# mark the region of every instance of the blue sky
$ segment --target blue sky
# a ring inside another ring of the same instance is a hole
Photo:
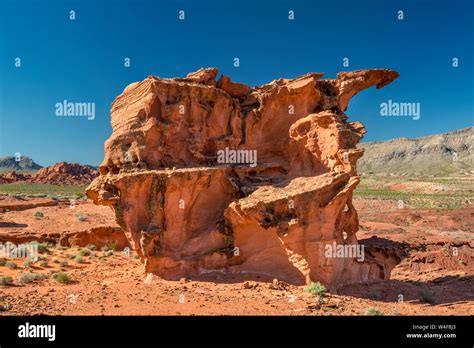
[[[201,67],[214,66],[234,80],[252,85],[259,85],[280,77],[291,78],[312,71],[325,73],[325,78],[335,77],[336,72],[366,68],[391,68],[402,74],[395,82],[381,90],[370,89],[359,94],[352,101],[347,112],[350,120],[363,122],[368,130],[364,141],[383,140],[400,137],[414,137],[464,128],[474,124],[473,95],[473,0],[434,1],[412,0],[385,1],[283,0],[262,1],[252,0],[190,0],[184,1],[106,0],[46,1],[0,0],[0,157],[19,152],[32,158],[41,165],[50,165],[60,161],[97,165],[103,160],[103,143],[111,134],[109,111],[112,101],[129,83],[141,80],[150,75],[165,77],[183,76]],[[67,118],[55,116],[55,103],[65,100],[77,102],[95,102],[96,118],[90,122],[85,117]],[[418,102],[421,106],[421,119],[380,117],[380,104],[389,100],[401,102]],[[125,68],[122,63],[125,57],[131,58],[131,68]],[[185,10],[186,21],[178,20],[178,10]],[[404,21],[397,20],[397,10],[404,10]],[[452,57],[459,58],[459,68],[452,68]],[[76,21],[69,20],[69,10],[76,11]],[[350,67],[342,67],[343,57],[349,57]],[[240,58],[240,68],[233,67],[234,56]],[[15,68],[15,57],[21,57],[22,67]],[[295,11],[295,21],[288,20],[289,10]]]

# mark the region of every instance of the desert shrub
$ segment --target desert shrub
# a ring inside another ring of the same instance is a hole
[[[37,248],[39,254],[40,253],[47,253],[48,251],[48,244],[45,242],[44,242],[33,241],[29,244]]]
[[[52,275],[52,278],[56,281],[60,283],[70,283],[71,281],[71,276],[68,274],[64,272],[57,272]]]
[[[36,280],[41,280],[45,278],[40,274],[36,274],[31,272],[23,272],[22,274],[21,272],[19,279],[20,283],[25,284],[32,282]]]
[[[85,249],[80,250],[79,255],[82,256],[88,256],[92,253],[91,252],[90,250],[85,248]]]
[[[53,263],[60,263],[60,260],[56,257],[55,256],[52,260]]]
[[[106,256],[106,257],[114,255],[114,251],[112,250],[108,250],[104,252],[104,256]]]
[[[27,260],[23,262],[23,265],[25,269],[29,269],[33,263],[33,261],[31,260]]]
[[[83,257],[79,255],[77,255],[74,259],[75,262],[78,263],[84,263],[85,261]]]
[[[13,278],[9,276],[1,276],[0,279],[0,285],[4,286],[9,285],[11,285],[13,281]]]
[[[5,258],[0,258],[0,266],[5,266],[5,265],[7,261],[6,262]]]
[[[319,305],[320,305],[324,302],[324,298],[326,294],[327,290],[325,286],[319,282],[312,282],[306,289],[307,292],[314,296],[317,296]]]
[[[48,265],[48,260],[43,260],[41,261],[40,261],[39,265],[42,267],[47,267]]]
[[[15,262],[11,261],[7,261],[5,264],[5,266],[11,269],[15,269],[17,268],[17,264]]]
[[[108,243],[100,249],[103,251],[115,251],[116,249],[116,244],[115,242],[112,242]]]
[[[63,260],[61,260],[59,264],[60,266],[61,267],[66,267],[68,265],[68,261],[65,259]]]
[[[368,308],[365,314],[365,315],[370,316],[383,316],[383,313],[378,309],[373,307],[369,307],[371,308]]]
[[[40,211],[38,211],[34,213],[34,215],[35,219],[39,220],[43,218],[44,216],[44,214]]]
[[[76,213],[75,216],[79,221],[85,221],[89,218],[88,217],[86,214],[80,213]]]
[[[92,244],[90,244],[86,246],[86,249],[93,250],[97,250],[97,249],[96,245]]]

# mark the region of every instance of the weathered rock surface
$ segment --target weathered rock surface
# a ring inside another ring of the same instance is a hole
[[[20,181],[25,181],[30,179],[32,175],[20,173],[13,171],[6,173],[0,174],[0,184],[5,184],[14,183]]]
[[[128,86],[114,102],[111,109],[112,135],[105,144],[105,158],[99,170],[101,174],[85,191],[96,204],[113,206],[119,224],[125,231],[130,242],[145,263],[145,270],[171,280],[213,272],[253,274],[260,277],[276,278],[293,283],[320,281],[332,288],[345,284],[389,277],[391,269],[401,258],[388,252],[364,256],[330,254],[331,247],[362,249],[357,240],[358,218],[352,203],[352,193],[358,183],[356,163],[364,151],[355,147],[366,130],[359,122],[348,122],[345,114],[350,98],[363,89],[373,86],[381,88],[399,76],[396,72],[385,69],[363,70],[338,74],[336,79],[321,80],[322,74],[310,73],[294,79],[279,79],[257,88],[234,82],[224,75],[216,82],[217,68],[202,69],[183,78],[174,79],[151,77]]]
[[[36,183],[63,185],[89,185],[93,179],[98,176],[98,172],[86,166],[74,163],[61,162],[49,167],[44,167],[39,170],[31,177],[29,181]]]

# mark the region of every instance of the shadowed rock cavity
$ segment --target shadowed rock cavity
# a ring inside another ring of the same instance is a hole
[[[114,102],[111,111],[112,134],[105,144],[105,157],[100,169],[100,175],[87,189],[87,195],[97,204],[113,206],[118,221],[145,264],[145,271],[169,279],[198,276],[214,272],[225,274],[234,273],[279,279],[296,284],[318,281],[333,289],[344,284],[388,278],[392,269],[400,260],[396,253],[378,252],[377,257],[362,250],[362,254],[355,254],[361,247],[357,242],[358,218],[352,203],[352,194],[359,181],[355,164],[364,151],[355,147],[366,131],[360,122],[348,122],[344,113],[352,96],[371,86],[384,87],[400,75],[384,68],[340,73],[336,79],[321,80],[322,74],[310,73],[294,79],[279,79],[263,86],[253,87],[238,83],[223,75],[216,81],[218,69],[210,68],[188,74],[186,78],[164,78],[150,77],[128,86]]]

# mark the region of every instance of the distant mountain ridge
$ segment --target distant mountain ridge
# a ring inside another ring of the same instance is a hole
[[[0,157],[0,171],[33,171],[38,170],[43,167],[32,160],[32,159],[26,156],[21,156],[20,161],[16,161],[16,158],[13,156],[8,156],[4,157]]]
[[[368,142],[359,144],[358,148],[365,148],[365,153],[357,163],[358,172],[362,174],[389,174],[411,176],[437,176],[474,174],[474,126],[459,130],[416,138],[401,138],[379,142]]]

